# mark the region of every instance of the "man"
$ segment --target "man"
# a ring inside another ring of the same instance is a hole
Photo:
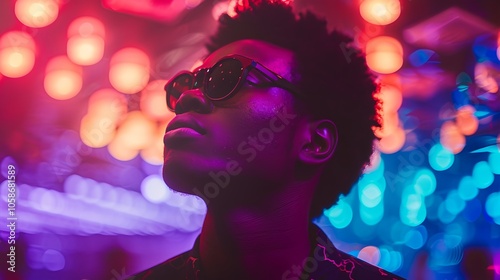
[[[239,7],[234,18],[222,15],[218,30],[208,47],[210,54],[194,72],[181,72],[166,84],[167,104],[177,115],[168,125],[164,139],[165,147],[163,177],[168,186],[177,191],[198,195],[207,202],[207,213],[200,235],[191,250],[136,275],[134,279],[402,279],[337,250],[311,220],[337,201],[340,194],[349,192],[373,153],[373,127],[379,127],[378,101],[373,95],[377,88],[361,54],[349,45],[350,38],[337,32],[328,33],[325,22],[308,13],[296,18],[290,7],[280,1],[261,1]]]

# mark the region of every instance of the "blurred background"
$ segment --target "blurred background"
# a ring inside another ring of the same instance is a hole
[[[162,140],[166,125],[173,116],[166,108],[162,86],[175,72],[195,66],[206,52],[204,46],[208,36],[214,32],[218,16],[235,5],[236,1],[216,0],[160,0],[138,1],[114,0],[9,0],[0,2],[0,149],[1,181],[0,219],[8,223],[8,165],[16,167],[16,273],[9,272],[4,260],[0,272],[0,279],[121,279],[189,249],[199,232],[206,209],[201,199],[172,192],[161,180]],[[296,0],[293,4],[297,11],[310,10],[327,19],[330,26],[353,36],[355,44],[366,52],[368,65],[379,77],[382,87],[380,96],[384,101],[384,127],[376,133],[381,138],[371,164],[351,193],[325,212],[316,222],[342,250],[409,279],[500,279],[500,28],[500,0]],[[0,228],[1,260],[8,252],[9,228],[4,226]]]

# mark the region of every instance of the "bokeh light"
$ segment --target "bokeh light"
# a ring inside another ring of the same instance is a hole
[[[453,153],[457,154],[461,152],[465,146],[465,136],[461,132],[457,125],[451,121],[447,121],[441,126],[440,135],[440,141],[442,145]]]
[[[331,224],[335,227],[340,229],[345,228],[351,223],[353,216],[353,212],[351,207],[349,203],[348,203],[341,197],[337,204],[328,209],[324,211],[324,215],[328,218]]]
[[[500,175],[500,151],[497,152],[491,152],[488,157],[488,162],[490,166],[490,168],[493,174]]]
[[[444,202],[445,204],[446,210],[451,213],[451,214],[456,215],[463,211],[466,205],[465,202],[460,196],[457,190],[451,190],[447,195],[447,196]]]
[[[428,156],[429,163],[432,168],[437,171],[442,171],[446,170],[452,166],[453,165],[455,156],[452,152],[439,143],[433,145],[430,150]]]
[[[127,111],[127,99],[123,95],[112,89],[100,89],[92,94],[89,99],[88,104],[88,114],[91,115],[101,116],[109,118],[115,122],[120,122],[124,118]]]
[[[500,202],[500,192],[493,192],[487,197],[485,207],[486,211],[489,216],[493,218],[497,218],[500,217],[500,206],[499,208]]]
[[[487,63],[477,63],[474,69],[474,72],[475,82],[478,87],[490,93],[497,93],[499,89],[499,85],[495,79],[490,73],[489,69],[493,67],[487,67]]]
[[[397,130],[400,122],[399,117],[397,112],[392,112],[388,111],[390,112],[383,112],[382,114],[381,127],[379,128],[374,128],[374,132],[377,137],[382,138],[389,136]]]
[[[112,119],[106,117],[101,115],[87,115],[82,118],[80,126],[80,136],[84,144],[90,147],[95,148],[103,147],[109,144],[112,140],[115,134],[116,124]]]
[[[477,131],[479,124],[478,118],[475,115],[475,108],[470,105],[465,105],[458,109],[456,119],[456,124],[460,131],[463,135],[471,135],[475,133]]]
[[[44,27],[52,23],[57,19],[59,12],[59,6],[57,0],[17,0],[15,4],[15,14],[19,21],[25,25],[29,27],[39,28]]]
[[[456,217],[457,216],[448,211],[446,205],[445,201],[444,201],[438,205],[438,217],[440,222],[444,224],[448,224],[452,222]]]
[[[90,65],[94,64],[98,62],[102,59],[105,45],[104,39],[98,36],[94,36],[84,37],[75,36],[68,39],[67,46],[67,53],[69,58],[75,63],[81,65]]]
[[[367,64],[372,70],[381,74],[388,74],[393,73],[397,71],[402,67],[403,63],[403,48],[400,42],[396,39],[391,37],[385,36],[380,36],[371,39],[367,42],[366,47],[366,58]]]
[[[117,138],[121,138],[125,140],[128,147],[135,149],[142,149],[146,147],[150,142],[156,130],[156,124],[147,118],[142,112],[138,111],[129,112],[125,119],[118,129],[118,133]]]
[[[473,169],[472,176],[473,179],[476,184],[476,187],[480,189],[484,189],[488,187],[493,183],[494,179],[494,174],[492,173],[488,163],[485,161],[480,161],[475,164]]]
[[[415,174],[414,187],[416,193],[426,196],[433,194],[436,188],[436,179],[434,174],[431,170],[427,169],[421,169]]]
[[[360,202],[365,206],[369,208],[372,208],[378,205],[382,201],[383,197],[383,193],[379,186],[377,184],[373,183],[369,183],[368,185],[358,188],[359,190],[359,194]]]
[[[164,183],[162,178],[158,175],[151,175],[145,178],[144,178],[141,184],[141,192],[144,197],[149,201],[154,203],[158,203],[165,202],[171,195],[171,191]]]
[[[471,176],[464,176],[460,181],[458,188],[458,194],[460,198],[466,201],[474,199],[476,197],[478,193],[478,189],[475,182]]]
[[[163,154],[164,146],[163,139],[168,122],[164,122],[158,126],[155,134],[151,140],[151,143],[147,147],[140,151],[140,155],[143,160],[152,165],[163,165]]]
[[[378,247],[372,246],[367,246],[363,248],[362,248],[358,254],[358,258],[367,262],[371,264],[376,265],[379,263],[380,259],[380,251]]]
[[[44,87],[47,94],[51,97],[58,100],[64,100],[69,99],[77,95],[80,91],[83,84],[82,71],[81,67],[75,64],[68,59],[67,56],[59,56],[50,60],[47,65],[44,81]]]
[[[420,225],[407,231],[404,238],[404,244],[410,248],[416,250],[420,249],[425,243],[427,240],[427,230],[425,226]]]
[[[394,132],[389,135],[384,137],[379,141],[378,148],[382,153],[388,154],[392,154],[400,150],[404,145],[406,138],[406,134],[403,128],[399,127],[394,131]]]
[[[166,105],[165,93],[164,86],[167,81],[165,80],[154,80],[147,85],[142,91],[141,96],[140,106],[143,113],[150,118],[157,121],[167,121],[173,118],[176,115],[168,109]]]
[[[145,116],[141,111],[133,111],[128,113],[124,120],[118,129],[115,137],[108,146],[108,150],[112,156],[119,160],[125,161],[133,159],[138,155],[140,150],[146,148],[151,143],[156,131],[156,124]]]
[[[383,203],[379,203],[372,207],[368,207],[364,204],[360,204],[360,217],[361,219],[366,225],[373,226],[379,223],[382,219],[384,215],[384,207],[383,200],[380,201]]]
[[[403,99],[402,94],[400,89],[394,86],[390,85],[382,85],[380,92],[377,96],[378,97],[382,100],[382,112],[384,112],[384,116],[387,113],[392,113],[397,112],[400,107],[401,107]]]
[[[128,161],[133,159],[139,154],[139,150],[128,147],[125,139],[116,137],[107,145],[107,149],[111,156],[116,159],[122,161]]]
[[[56,250],[51,249],[47,249],[43,254],[42,257],[42,261],[46,269],[50,271],[57,271],[62,270],[65,266],[65,258],[62,253]]]
[[[386,25],[391,23],[397,20],[401,13],[401,6],[399,0],[363,0],[360,5],[360,13],[364,20],[370,23],[378,25]]]
[[[75,63],[81,65],[91,65],[100,61],[103,56],[105,44],[105,31],[103,23],[97,19],[90,17],[80,17],[73,21],[68,28],[68,32],[67,53],[69,58]]]
[[[12,78],[16,78],[24,76],[32,70],[35,62],[35,43],[32,36],[24,32],[16,31],[12,31],[4,34],[0,37],[0,73],[5,76]]]
[[[109,79],[113,87],[117,90],[123,93],[132,94],[139,92],[146,86],[149,80],[150,70],[150,61],[148,56],[141,50],[134,48],[124,48],[115,53],[112,57],[110,63]]]
[[[401,199],[400,212],[400,218],[403,224],[410,226],[415,227],[423,223],[426,218],[427,214],[427,210],[424,197],[420,194],[416,193],[414,187],[407,185],[403,191]]]
[[[86,115],[82,118],[80,128],[80,137],[83,143],[90,147],[97,148],[106,146],[111,142],[115,134],[117,126],[119,125],[126,115],[127,109],[127,100],[123,95],[112,89],[101,89],[92,94],[89,99],[88,111]]]

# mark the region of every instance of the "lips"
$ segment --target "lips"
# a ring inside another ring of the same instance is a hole
[[[174,134],[174,132],[179,131],[191,131],[198,134],[202,135],[206,134],[206,130],[194,119],[190,117],[182,115],[179,115],[172,119],[168,125],[166,130],[166,134]]]

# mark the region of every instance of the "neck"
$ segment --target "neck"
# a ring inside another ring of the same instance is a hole
[[[200,256],[205,276],[210,279],[233,279],[237,275],[238,277],[245,276],[249,279],[281,279],[284,272],[295,266],[300,266],[308,255],[310,250],[309,235],[309,215],[310,199],[304,199],[312,194],[297,191],[275,195],[257,206],[240,205],[236,207],[233,202],[230,206],[224,207],[209,205],[200,237]],[[313,189],[295,186],[288,190]],[[217,203],[214,200],[211,204]]]

